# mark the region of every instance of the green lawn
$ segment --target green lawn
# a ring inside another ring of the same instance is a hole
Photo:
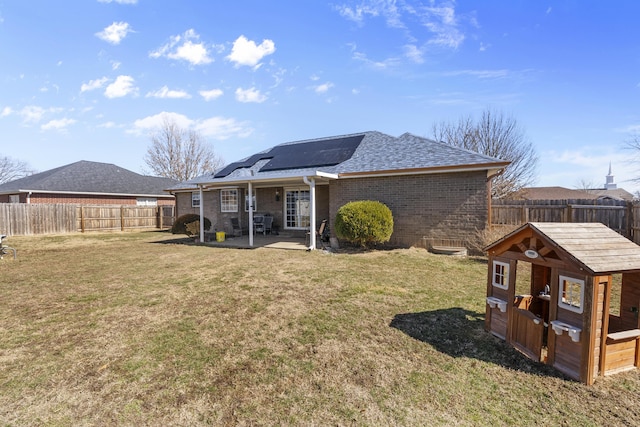
[[[635,371],[601,379],[590,387],[567,379],[549,367],[531,362],[484,330],[486,259],[478,258],[457,259],[414,249],[360,253],[329,253],[268,249],[240,250],[178,244],[165,232],[10,237],[7,242],[18,248],[18,259],[0,260],[0,425],[76,426],[81,425],[464,425],[545,425],[608,426],[637,424],[640,399],[640,374]]]

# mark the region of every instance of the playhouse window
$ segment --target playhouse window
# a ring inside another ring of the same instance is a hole
[[[221,212],[238,212],[238,189],[224,189],[220,191],[221,199]]]
[[[509,277],[509,264],[507,263],[497,261],[493,261],[493,267],[492,282],[493,286],[504,289],[508,289]]]
[[[578,313],[582,313],[584,300],[584,281],[579,279],[572,278],[560,275],[559,278],[559,292],[558,303],[559,307]]]

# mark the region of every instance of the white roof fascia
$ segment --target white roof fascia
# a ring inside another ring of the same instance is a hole
[[[215,188],[221,188],[236,185],[246,184],[250,182],[253,183],[275,183],[291,181],[293,179],[299,179],[301,180],[305,177],[314,177],[328,179],[328,180],[335,179],[339,179],[339,175],[320,171],[315,171],[308,173],[299,173],[278,175],[262,176],[251,176],[243,177],[226,181],[210,182],[205,182],[198,184],[208,189]]]

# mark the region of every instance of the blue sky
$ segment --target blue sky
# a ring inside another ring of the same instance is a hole
[[[405,132],[431,137],[433,123],[477,115],[490,108],[515,118],[540,155],[538,186],[557,185],[574,188],[584,181],[602,187],[611,161],[617,185],[634,192],[640,187],[628,180],[640,175],[640,163],[631,162],[632,154],[623,144],[640,129],[640,2],[630,0],[614,2],[579,0],[554,1],[496,0],[433,1],[423,0],[247,1],[77,0],[0,0],[0,155],[25,161],[38,172],[81,160],[108,162],[141,173],[148,171],[143,159],[150,142],[149,132],[160,123],[162,114],[170,114],[181,126],[196,128],[228,163],[283,142],[374,130],[397,136]]]

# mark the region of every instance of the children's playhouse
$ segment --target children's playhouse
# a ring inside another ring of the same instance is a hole
[[[640,327],[638,315],[640,304],[640,247],[601,223],[527,223],[485,248],[488,255],[488,271],[485,328],[496,336],[504,340],[531,359],[551,365],[571,378],[591,385],[598,377],[640,367]]]

